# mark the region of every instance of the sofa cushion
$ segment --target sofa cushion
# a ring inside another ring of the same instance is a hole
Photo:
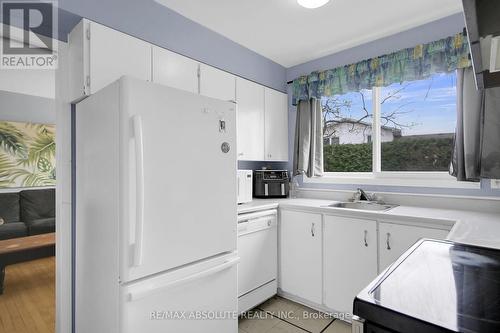
[[[27,236],[27,229],[26,225],[22,222],[12,222],[10,223],[6,223],[2,225],[0,225],[0,240]]]
[[[29,233],[30,235],[34,235],[48,233],[55,232],[55,218],[47,218],[43,219],[40,219],[32,221],[29,226]]]
[[[26,190],[20,192],[20,210],[21,220],[29,225],[32,221],[40,219],[51,218],[55,217],[55,189],[41,189],[39,190]]]
[[[19,222],[20,220],[19,193],[0,193],[0,216],[6,223],[11,222]]]

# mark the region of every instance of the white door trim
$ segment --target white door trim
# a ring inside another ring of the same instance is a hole
[[[68,100],[69,93],[68,88],[69,77],[68,64],[67,44],[62,42],[56,41],[58,43],[59,57],[58,69],[56,71],[56,164],[56,169],[58,173],[56,187],[56,314],[56,333],[68,333],[72,332],[72,224],[71,201],[72,201],[71,190],[71,106]]]

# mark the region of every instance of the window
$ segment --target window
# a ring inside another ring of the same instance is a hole
[[[456,74],[452,74],[437,74],[426,80],[407,82],[400,84],[394,84],[380,89],[381,150],[381,171],[447,171],[451,160],[454,134],[456,123]]]
[[[366,173],[434,171],[443,172],[448,170],[453,148],[453,138],[456,120],[456,72],[445,74],[436,74],[425,80],[398,83],[385,87],[322,98],[324,124],[323,129],[324,140],[330,144],[324,146],[324,172],[346,173],[347,172]],[[339,144],[333,144],[333,138],[337,139]]]
[[[367,138],[372,134],[372,120],[373,116],[372,107],[372,90],[363,90],[359,92],[354,92],[322,99],[323,115],[323,133],[324,139],[335,139],[335,143],[324,147],[324,166],[325,172],[367,172],[371,171],[372,161],[372,145],[368,143]]]

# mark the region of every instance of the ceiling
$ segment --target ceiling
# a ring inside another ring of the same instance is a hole
[[[457,13],[462,10],[461,0],[331,0],[326,6],[316,9],[306,9],[298,5],[295,0],[155,0],[182,15],[272,60],[286,67],[290,67],[393,34]]]

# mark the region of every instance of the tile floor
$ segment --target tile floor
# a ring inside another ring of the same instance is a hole
[[[350,325],[340,320],[336,320],[326,315],[302,305],[277,296],[276,296],[257,307],[241,317],[239,321],[239,333],[302,333],[306,332],[315,333],[350,333],[352,329]]]

